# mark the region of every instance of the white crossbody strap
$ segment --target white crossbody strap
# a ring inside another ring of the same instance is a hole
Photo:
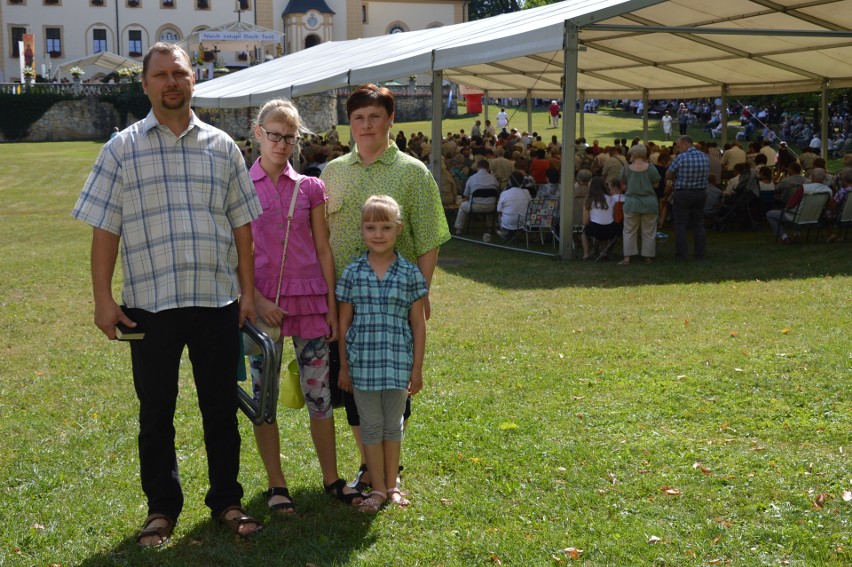
[[[285,230],[285,237],[283,243],[282,255],[277,288],[275,299],[275,304],[278,305],[280,300],[280,296],[283,279],[283,275],[290,230],[294,214],[297,198],[299,191],[302,176],[297,177],[290,204],[287,219],[287,226]]]

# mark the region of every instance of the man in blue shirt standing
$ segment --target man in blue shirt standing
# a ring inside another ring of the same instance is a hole
[[[694,230],[696,260],[703,260],[705,256],[706,242],[704,223],[704,209],[709,172],[709,157],[694,147],[692,137],[685,135],[679,138],[676,143],[678,153],[666,173],[667,186],[674,188],[672,207],[675,227],[676,249],[676,260],[684,262],[687,258],[688,238],[687,233],[690,228]]]
[[[130,343],[134,385],[140,404],[139,452],[142,488],[146,495],[148,515],[136,539],[139,546],[158,547],[168,542],[181,511],[184,499],[178,472],[174,424],[180,363],[184,347],[188,348],[202,416],[210,485],[205,501],[214,517],[240,536],[252,535],[264,527],[239,506],[244,491],[238,481],[240,451],[235,374],[240,355],[238,327],[247,319],[254,321],[252,237],[249,223],[262,213],[239,148],[227,134],[200,121],[190,108],[195,79],[187,53],[173,44],[156,43],[143,60],[142,86],[153,107],[147,117],[119,133],[102,147],[72,214],[93,227],[91,263],[96,325],[110,339],[116,339],[116,324],[142,328],[145,338]],[[120,245],[123,277],[122,309],[112,296],[112,280]]]

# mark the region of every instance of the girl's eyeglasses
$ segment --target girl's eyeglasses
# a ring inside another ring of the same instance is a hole
[[[301,138],[298,136],[290,134],[286,135],[281,134],[277,132],[271,132],[266,130],[261,126],[259,126],[261,130],[265,133],[269,141],[277,143],[277,142],[283,141],[289,145],[294,145],[300,142]]]

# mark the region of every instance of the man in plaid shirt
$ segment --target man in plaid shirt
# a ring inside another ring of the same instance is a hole
[[[694,147],[692,137],[685,135],[679,138],[676,143],[678,153],[666,173],[666,183],[668,188],[673,187],[673,209],[676,245],[676,260],[686,261],[688,244],[687,233],[691,227],[694,231],[696,260],[703,260],[705,256],[706,240],[703,214],[706,197],[705,190],[708,182],[709,170],[709,157]]]

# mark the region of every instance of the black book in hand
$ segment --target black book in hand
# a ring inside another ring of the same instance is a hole
[[[115,328],[116,338],[119,340],[139,340],[144,338],[145,332],[139,328],[138,323],[136,327],[132,328],[120,322],[117,323]]]

